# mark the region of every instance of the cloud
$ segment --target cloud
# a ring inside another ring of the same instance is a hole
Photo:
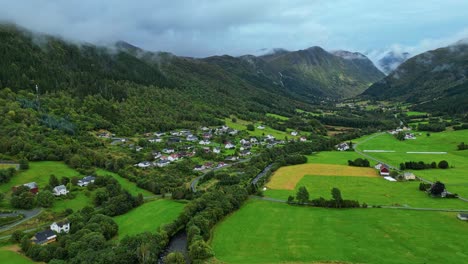
[[[11,21],[34,31],[58,35],[67,39],[102,44],[108,44],[122,39],[144,49],[168,51],[178,55],[199,57],[220,54],[238,55],[256,52],[261,49],[284,48],[291,50],[304,49],[311,46],[321,46],[327,49],[347,49],[355,51],[374,50],[383,47],[390,47],[392,42],[403,47],[424,46],[432,46],[432,43],[423,43],[420,39],[432,41],[461,30],[468,22],[465,12],[468,8],[468,1],[446,0],[442,6],[439,1],[425,0],[403,1],[365,0],[342,0],[328,1],[306,0],[181,0],[174,1],[158,0],[88,0],[74,1],[52,0],[26,0],[20,1],[0,0],[0,20]]]

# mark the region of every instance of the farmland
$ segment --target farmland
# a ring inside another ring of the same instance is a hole
[[[331,261],[359,263],[441,263],[464,263],[468,261],[464,236],[458,235],[466,232],[466,223],[457,220],[454,213],[406,211],[387,209],[358,209],[342,210],[292,206],[279,203],[251,200],[240,210],[223,221],[216,227],[212,243],[216,258],[222,262],[233,263],[286,263],[327,262]]]
[[[2,263],[15,264],[24,264],[37,263],[35,262],[15,251],[18,248],[14,246],[5,246],[0,248],[0,260],[2,260]],[[3,262],[3,261],[7,261],[8,262]]]
[[[377,173],[375,169],[371,168],[351,167],[342,165],[324,164],[302,164],[300,165],[288,166],[278,169],[272,176],[270,181],[267,185],[268,188],[275,189],[282,189],[293,190],[299,180],[300,181],[304,175],[309,174],[325,176],[358,176],[377,177]]]
[[[138,187],[135,183],[128,180],[128,179],[124,178],[117,174],[103,169],[97,169],[95,173],[99,176],[110,176],[117,180],[122,187],[123,188],[128,191],[133,195],[137,195],[140,193],[144,196],[150,196],[154,195],[154,194],[144,189]]]
[[[123,215],[118,216],[114,218],[119,227],[119,238],[122,238],[127,235],[133,235],[144,232],[155,232],[161,225],[170,223],[172,221],[182,212],[184,205],[183,203],[166,200],[157,200],[153,201],[147,202],[140,206]]]

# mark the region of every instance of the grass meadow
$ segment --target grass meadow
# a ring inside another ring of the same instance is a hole
[[[135,184],[137,183],[132,182],[125,178],[124,178],[117,174],[103,169],[96,169],[96,174],[100,176],[104,176],[108,175],[112,177],[117,180],[122,187],[123,188],[128,191],[133,195],[138,195],[138,193],[140,193],[145,197],[149,196],[153,196],[154,194],[144,189],[140,188]]]
[[[0,261],[1,263],[10,264],[25,264],[38,263],[33,261],[25,256],[15,251],[16,249],[17,251],[17,247],[13,246],[3,246],[5,247],[0,247]]]
[[[121,239],[127,235],[133,235],[145,232],[155,232],[160,226],[171,222],[178,217],[178,216],[182,211],[185,205],[182,203],[169,200],[156,200],[147,202],[140,206],[123,215],[113,217],[119,227],[119,238]]]
[[[254,131],[249,131],[245,129],[247,129],[247,125],[252,123],[241,119],[237,119],[237,122],[232,122],[232,118],[225,118],[224,120],[227,126],[240,131],[245,130],[249,133],[250,136],[259,137],[261,137],[269,134],[273,136],[277,139],[282,140],[286,137],[290,139],[293,138],[295,139],[301,137],[299,136],[293,136],[289,134],[292,130],[288,129],[287,132],[283,131],[276,130],[272,128],[267,126],[263,130],[256,128],[262,123],[258,122],[254,123],[253,122],[255,129]]]
[[[216,226],[211,244],[217,259],[224,263],[330,263],[399,263],[468,263],[468,254],[465,236],[459,235],[466,233],[467,224],[456,219],[456,213],[409,211],[390,209],[330,209],[292,206],[285,204],[254,200],[250,200],[238,211]]]

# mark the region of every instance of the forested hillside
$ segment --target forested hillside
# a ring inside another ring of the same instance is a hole
[[[458,43],[458,44],[426,52],[412,58],[402,64],[386,78],[372,85],[363,95],[382,100],[394,100],[403,101],[416,104],[415,109],[427,111],[440,111],[450,113],[465,113],[468,109],[468,44]]]

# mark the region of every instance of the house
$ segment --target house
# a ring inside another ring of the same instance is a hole
[[[226,166],[227,164],[223,162],[219,162],[217,165],[217,168],[220,168]]]
[[[211,139],[212,138],[212,134],[210,133],[204,133],[203,136],[204,139],[207,140]]]
[[[293,131],[289,134],[291,134],[291,136],[297,136],[298,134],[298,132],[297,131]]]
[[[53,194],[57,196],[64,195],[66,195],[69,191],[67,190],[65,185],[60,185],[53,188]]]
[[[90,183],[94,183],[95,179],[95,177],[93,176],[87,176],[83,178],[84,179],[79,180],[77,185],[81,187],[89,185]]]
[[[385,164],[379,163],[373,167],[376,168],[374,169],[380,170],[380,168]]]
[[[211,142],[208,140],[202,140],[198,143],[201,145],[209,145]]]
[[[350,145],[349,147],[348,143],[343,143],[339,144],[336,146],[337,150],[341,151],[345,151],[350,149]]]
[[[48,229],[40,232],[38,232],[31,238],[32,242],[39,245],[43,245],[51,243],[55,241],[57,236],[52,230]]]
[[[241,139],[240,142],[240,144],[244,145],[249,144],[250,144],[250,141],[245,139]]]
[[[152,153],[154,155],[154,159],[158,159],[163,155],[159,152],[155,151]]]
[[[238,159],[238,157],[234,156],[228,156],[224,159],[227,161],[237,161]]]
[[[173,153],[176,151],[172,148],[166,148],[162,150],[162,152],[168,154]]]
[[[231,149],[235,148],[235,144],[234,146],[231,142],[227,142],[225,145],[226,150],[227,149]]]
[[[177,161],[179,159],[179,155],[175,153],[174,153],[170,155],[169,154],[168,161],[172,162],[175,161]]]
[[[158,137],[164,136],[166,133],[164,132],[155,132],[154,135]]]
[[[251,155],[251,154],[250,150],[243,150],[238,154],[241,156],[246,156]]]
[[[457,218],[463,221],[468,221],[468,213],[459,213],[457,216]]]
[[[406,133],[404,137],[405,140],[416,139],[415,135],[412,133]]]
[[[210,147],[203,147],[203,151],[206,153],[211,153],[212,152]]]
[[[300,137],[300,142],[306,142],[307,140],[307,138],[305,137]]]
[[[163,139],[161,138],[154,138],[147,140],[151,143],[158,143],[163,142]]]
[[[63,222],[55,222],[50,225],[50,229],[58,233],[63,233],[61,232],[68,233],[70,229],[70,222],[66,221],[61,221]]]
[[[200,129],[203,131],[208,131],[211,129],[205,126]]]
[[[173,131],[169,133],[171,134],[170,135],[174,136],[178,136],[181,134],[177,131]]]
[[[221,151],[222,150],[218,147],[214,147],[216,148],[213,148],[213,153],[219,154]]]
[[[413,173],[409,172],[404,172],[403,176],[405,180],[415,180],[416,178],[416,177]]]
[[[28,183],[22,185],[28,187],[31,193],[36,194],[39,192],[39,188],[37,184],[38,183],[32,182]],[[12,188],[13,191],[17,191],[15,190],[20,186],[16,186]]]
[[[228,132],[230,134],[228,135],[234,136],[238,134],[238,130],[235,130],[233,129]]]
[[[191,131],[186,129],[181,130],[179,133],[181,136],[187,136],[191,134]]]
[[[193,142],[198,141],[198,137],[194,135],[188,135],[186,138],[187,141],[192,141]]]
[[[196,165],[193,170],[197,171],[201,171],[205,169],[205,166],[203,165]]]
[[[163,159],[159,160],[160,161],[156,162],[156,166],[160,167],[160,168],[168,166],[170,163],[170,161],[168,160],[161,160]]]
[[[250,138],[250,142],[253,144],[258,144],[258,142],[257,138],[252,138],[254,137]]]
[[[212,168],[214,165],[214,163],[212,162],[206,162],[204,165],[205,168]]]
[[[181,142],[181,138],[176,137],[172,137],[168,139],[168,143],[174,144],[179,143]]]
[[[387,166],[383,164],[380,169],[380,171],[379,171],[381,176],[388,176],[390,175],[390,171],[388,167],[389,166]]]
[[[116,145],[124,143],[128,140],[124,138],[112,138],[113,142],[112,140],[111,145]]]
[[[258,128],[256,129],[264,130],[265,128],[265,126],[261,125],[260,125],[256,127]]]
[[[151,166],[151,162],[147,161],[143,161],[137,164],[137,166],[141,168],[147,168]]]
[[[138,146],[134,149],[138,152],[139,152],[144,149],[142,148],[144,147]]]

